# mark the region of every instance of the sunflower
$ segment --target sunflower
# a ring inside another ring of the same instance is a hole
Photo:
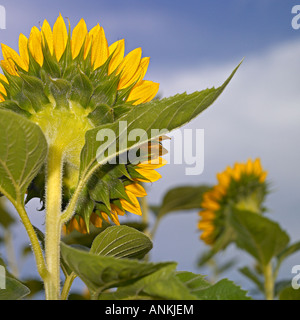
[[[253,160],[249,159],[246,163],[235,163],[233,168],[229,166],[222,172],[217,174],[218,184],[205,193],[203,195],[201,206],[202,209],[199,213],[201,219],[198,224],[198,228],[203,231],[200,237],[206,244],[212,245],[226,232],[230,233],[228,220],[232,209],[235,208],[242,210],[246,210],[261,214],[265,210],[262,206],[263,201],[267,192],[267,186],[266,182],[267,172],[262,169],[260,159]]]
[[[19,37],[19,53],[2,43],[3,59],[0,64],[4,74],[0,74],[0,108],[5,108],[22,115],[40,126],[47,140],[49,148],[59,148],[63,155],[63,206],[66,207],[78,182],[80,163],[80,154],[85,142],[85,135],[87,131],[103,124],[115,122],[134,106],[151,101],[158,92],[160,84],[144,79],[150,61],[150,57],[142,57],[142,48],[137,48],[125,55],[125,40],[119,40],[109,45],[103,28],[98,24],[88,31],[85,21],[81,19],[71,32],[70,22],[67,28],[61,13],[52,28],[46,19],[39,28],[33,27],[28,38],[21,33]],[[97,226],[102,226],[103,221],[119,224],[118,216],[124,215],[127,211],[141,216],[141,210],[137,198],[145,196],[146,192],[140,182],[155,182],[161,176],[154,170],[166,164],[159,151],[156,156],[158,164],[152,162],[147,159],[140,164],[112,165],[108,164],[101,167],[93,176],[84,191],[74,217],[67,225],[68,230],[76,229],[82,232],[88,231],[90,222]],[[44,172],[40,172],[28,189],[27,202],[34,197],[44,198],[45,183]],[[163,150],[159,138],[155,143],[159,150]]]

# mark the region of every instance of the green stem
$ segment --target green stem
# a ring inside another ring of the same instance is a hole
[[[23,204],[22,203],[13,201],[13,199],[9,199],[13,204],[18,212],[20,217],[29,237],[31,244],[32,249],[36,260],[37,269],[40,275],[43,280],[47,278],[48,274],[47,268],[46,267],[44,258],[40,244],[34,229],[26,212]]]
[[[50,273],[45,282],[46,299],[51,300],[58,300],[60,295],[60,253],[61,225],[62,188],[62,178],[63,154],[59,147],[52,145],[49,149],[46,172],[46,222],[45,245],[45,251],[47,268]]]
[[[160,220],[162,220],[158,217],[157,216],[153,227],[150,234],[150,238],[153,239],[157,231],[158,227],[160,223]]]
[[[61,300],[67,300],[69,293],[71,287],[73,282],[76,277],[76,276],[73,272],[69,275],[67,275],[63,286],[61,296]]]
[[[265,296],[267,300],[273,300],[274,298],[274,283],[273,270],[272,263],[270,262],[265,266],[263,268],[263,272],[265,280],[264,286],[265,290]]]

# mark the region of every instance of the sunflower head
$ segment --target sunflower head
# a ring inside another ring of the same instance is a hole
[[[250,211],[260,214],[264,212],[263,203],[267,190],[267,185],[266,180],[267,172],[262,169],[260,158],[253,161],[250,159],[245,163],[235,163],[233,168],[228,166],[223,172],[217,174],[218,184],[205,193],[201,205],[202,210],[198,213],[201,217],[197,227],[203,231],[200,237],[206,244],[212,245],[216,242],[218,238],[226,232],[229,237],[235,236],[230,233],[230,226],[229,219],[233,208]]]
[[[125,40],[119,40],[109,45],[103,28],[98,24],[89,31],[83,18],[71,31],[70,22],[67,26],[63,18],[60,14],[53,26],[53,29],[45,19],[40,28],[33,27],[28,38],[22,33],[19,38],[19,53],[2,43],[3,58],[1,65],[4,74],[0,74],[0,108],[5,108],[22,115],[39,125],[46,137],[49,147],[58,148],[63,155],[64,167],[63,186],[64,196],[63,203],[67,204],[77,184],[79,174],[80,154],[85,142],[85,135],[87,131],[103,124],[115,122],[123,115],[135,106],[152,100],[158,91],[159,84],[144,79],[151,58],[142,57],[142,51],[140,47],[125,55]],[[149,182],[157,180],[161,176],[154,170],[165,163],[158,152],[159,164],[151,165],[148,161],[135,165],[112,165],[102,166],[95,174],[85,189],[74,220],[70,222],[70,229],[75,228],[82,231],[87,230],[90,220],[97,226],[108,220],[118,223],[118,215],[123,215],[126,211],[141,214],[137,198],[147,194],[139,182]],[[33,182],[28,191],[27,201],[36,196],[42,198],[41,190],[44,190],[44,173],[40,172]]]

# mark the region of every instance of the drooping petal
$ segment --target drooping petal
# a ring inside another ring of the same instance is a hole
[[[133,77],[137,70],[140,63],[142,52],[141,48],[137,48],[132,51],[128,53],[122,61],[118,69],[118,74],[121,73],[121,76],[120,81],[118,85],[118,89],[122,89],[127,87],[128,85],[129,80]]]
[[[7,72],[12,75],[16,75],[17,76],[18,74],[15,68],[15,64],[11,61],[10,62],[6,60],[1,60],[1,68]]]
[[[127,86],[129,86],[135,83],[137,84],[135,85],[139,85],[142,80],[144,77],[147,71],[149,65],[150,59],[149,57],[145,57],[141,59],[140,64],[137,70],[133,76],[128,82],[126,85]]]
[[[135,195],[129,191],[126,191],[127,194],[129,198],[132,203],[130,203],[127,201],[123,199],[120,199],[121,204],[123,208],[123,209],[134,214],[141,215],[143,215],[142,214],[141,210],[140,205]]]
[[[1,82],[0,83],[0,90],[1,96],[3,100],[1,101],[4,101],[5,100],[3,96],[3,95],[7,95],[6,89],[5,88]],[[6,77],[2,74],[0,74],[0,80],[1,80],[7,83],[8,85],[8,81]]]
[[[130,191],[132,193],[137,197],[143,197],[147,195],[147,193],[144,188],[143,186],[138,183],[134,183],[127,185],[125,188],[126,191]]]
[[[68,39],[68,34],[66,26],[63,18],[60,14],[55,23],[53,27],[53,42],[54,50],[57,61],[61,61],[60,60],[66,48]]]
[[[24,70],[28,71],[28,66],[18,54],[16,51],[4,44],[1,44],[2,50],[3,55],[4,59],[10,63],[14,64],[15,63]]]
[[[97,214],[93,212],[90,218],[90,220],[95,227],[101,228],[103,223],[103,222],[102,218],[97,215]]]
[[[157,171],[153,170],[151,170],[145,169],[141,167],[141,168],[137,166],[135,169],[138,173],[142,175],[145,179],[141,178],[139,178],[136,180],[143,182],[154,182],[160,179],[161,177],[161,176]]]
[[[167,164],[167,160],[161,157],[158,157],[158,158],[147,161],[144,161],[139,164],[138,167],[144,169],[152,170],[160,168],[165,165]]]
[[[88,32],[86,24],[84,20],[85,19],[81,19],[78,24],[77,24],[73,30],[72,34],[71,45],[72,58],[75,59],[78,55],[85,41],[86,36]]]
[[[128,97],[127,101],[136,101],[132,104],[134,105],[138,105],[139,104],[148,102],[152,100],[156,95],[159,89],[159,84],[151,81],[143,80],[136,86],[132,89]]]

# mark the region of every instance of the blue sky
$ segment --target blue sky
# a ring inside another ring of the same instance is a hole
[[[16,48],[19,32],[28,36],[32,26],[41,23],[46,18],[52,25],[60,13],[69,18],[73,27],[82,16],[90,29],[98,22],[104,27],[109,43],[125,37],[126,52],[137,47],[142,47],[144,56],[152,57],[146,78],[160,83],[160,93],[165,96],[185,91],[190,92],[221,84],[244,56],[244,63],[224,93],[210,109],[185,127],[194,129],[205,128],[205,170],[201,176],[185,176],[184,167],[171,164],[159,170],[164,178],[149,187],[149,201],[155,205],[161,200],[163,193],[172,187],[183,184],[215,183],[215,173],[236,161],[244,161],[249,157],[260,157],[269,174],[274,191],[267,200],[274,220],[278,220],[291,234],[293,240],[299,240],[299,170],[300,156],[299,145],[300,93],[299,89],[300,57],[300,30],[293,30],[291,8],[300,2],[285,0],[230,0],[182,1],[144,0],[102,1],[98,0],[72,1],[0,0],[0,4],[5,6],[7,15],[7,30],[0,30],[0,41]],[[196,272],[195,261],[205,247],[198,239],[199,234],[196,229],[197,212],[182,212],[165,218],[157,232],[152,256],[153,260],[175,260],[179,262],[179,268]],[[280,274],[281,278],[289,278],[291,267],[300,263],[299,254],[289,260]],[[235,271],[226,275],[248,289],[249,284]],[[32,219],[42,225],[43,214],[32,214]],[[240,255],[233,247],[229,249],[228,257]],[[17,234],[16,242],[24,241],[24,234]],[[24,265],[24,273],[29,272],[32,262]],[[35,203],[31,206],[35,209],[39,205]],[[247,256],[241,260],[247,261]]]

